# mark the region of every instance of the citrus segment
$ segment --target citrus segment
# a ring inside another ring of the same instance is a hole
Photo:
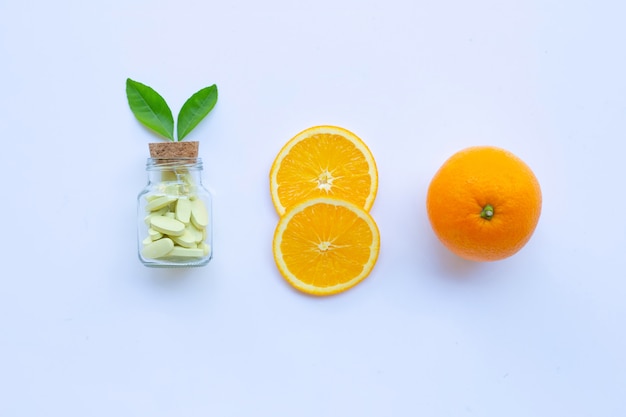
[[[455,154],[446,161],[434,176],[429,186],[427,197],[427,212],[433,230],[439,239],[449,250],[466,259],[476,261],[493,261],[506,258],[518,252],[531,238],[540,217],[542,198],[539,184],[533,172],[523,161],[509,151],[489,146],[467,148]]]
[[[285,144],[278,154],[270,169],[270,188],[273,202],[277,212],[282,216],[288,208],[307,199],[322,197],[334,197],[350,201],[368,211],[372,206],[377,193],[378,177],[375,161],[367,145],[355,134],[343,128],[334,126],[315,126],[300,132]]]
[[[275,231],[273,243],[273,251],[276,264],[281,274],[292,286],[306,293],[316,295],[329,295],[341,292],[355,286],[369,275],[375,264],[378,256],[380,243],[379,231],[372,217],[365,210],[350,202],[333,198],[322,197],[305,201],[290,208],[280,220]]]

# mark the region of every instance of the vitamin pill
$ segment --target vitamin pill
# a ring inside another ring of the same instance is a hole
[[[172,240],[177,244],[184,247],[189,248],[197,248],[196,241],[196,235],[188,228],[186,228],[181,236],[171,236]]]
[[[172,236],[181,236],[184,232],[185,228],[185,224],[173,218],[170,218],[166,216],[153,216],[150,220],[150,224],[153,229],[164,234]]]
[[[174,248],[174,243],[170,238],[164,238],[150,243],[143,248],[141,252],[144,258],[160,258],[166,255],[171,252]]]
[[[187,224],[185,229],[185,233],[189,233],[193,239],[194,242],[198,243],[202,241],[203,239],[202,231],[198,230],[193,224],[189,223],[191,224]]]
[[[165,215],[168,211],[168,207],[165,207],[158,210],[151,212],[144,218],[146,225],[150,226],[150,219],[155,216],[160,215]]]
[[[197,228],[201,229],[205,228],[208,224],[208,213],[206,208],[203,202],[198,199],[194,199],[196,200],[191,201],[191,221]]]
[[[148,236],[152,241],[157,240],[163,237],[163,234],[159,232],[152,228],[149,228],[148,232]]]
[[[168,205],[176,200],[176,197],[168,196],[160,196],[149,201],[145,208],[148,211],[153,211],[158,210]]]
[[[202,249],[194,248],[186,248],[179,246],[174,246],[172,250],[166,254],[169,257],[173,257],[198,258],[203,257],[204,253]]]
[[[157,198],[162,197],[162,195],[160,194],[148,194],[144,197],[148,202],[152,201]]]
[[[186,224],[190,222],[191,210],[191,203],[189,199],[185,198],[179,198],[176,204],[176,219]]]
[[[211,249],[209,245],[205,243],[202,243],[197,247],[202,250],[204,256],[208,256],[210,253]]]

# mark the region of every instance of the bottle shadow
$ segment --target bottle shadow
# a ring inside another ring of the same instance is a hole
[[[185,285],[193,274],[195,268],[189,267],[183,268],[148,268],[151,282],[160,287],[173,287]]]

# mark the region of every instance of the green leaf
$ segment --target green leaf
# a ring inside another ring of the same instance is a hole
[[[217,86],[214,84],[211,86],[201,89],[189,98],[183,105],[179,113],[178,118],[177,127],[178,141],[180,141],[195,128],[198,124],[213,108],[217,101],[218,95]]]
[[[172,141],[174,140],[174,122],[171,110],[164,99],[154,90],[150,87],[138,82],[132,80],[128,78],[126,84],[126,92],[129,105],[134,115],[142,124]]]

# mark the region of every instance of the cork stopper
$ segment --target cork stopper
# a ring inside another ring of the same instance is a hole
[[[150,157],[156,159],[166,159],[189,158],[197,158],[198,154],[199,142],[195,141],[190,141],[188,142],[169,142],[149,143]]]

